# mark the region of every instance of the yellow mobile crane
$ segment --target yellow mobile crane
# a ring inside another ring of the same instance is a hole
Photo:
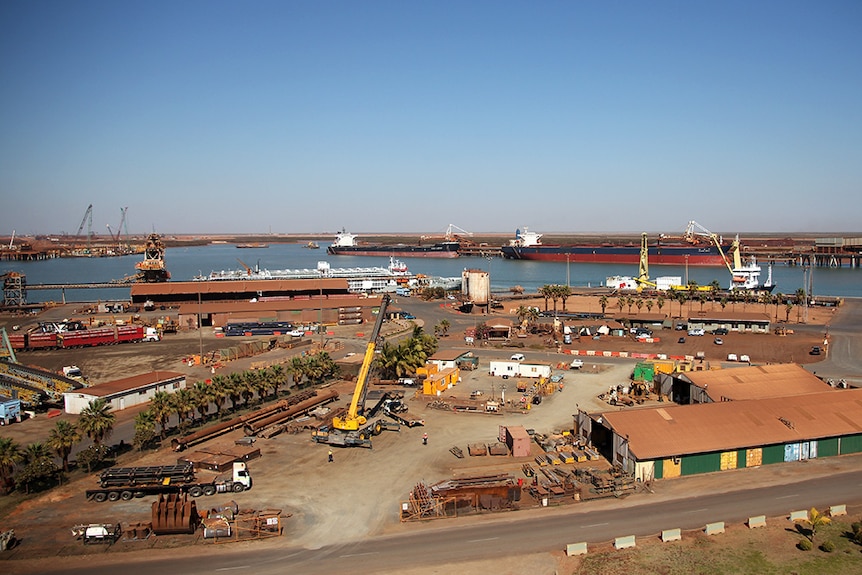
[[[371,437],[378,434],[384,430],[400,431],[399,424],[380,419],[370,422],[364,411],[368,377],[374,358],[378,339],[390,299],[389,294],[383,294],[377,318],[367,345],[363,361],[357,379],[351,402],[347,412],[344,417],[333,417],[331,428],[325,427],[313,431],[312,437],[316,442],[342,446],[353,446],[372,447]],[[374,409],[368,411],[368,415],[373,415],[382,404],[382,400]]]

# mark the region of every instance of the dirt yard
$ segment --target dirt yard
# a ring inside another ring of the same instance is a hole
[[[596,397],[610,386],[628,383],[631,363],[603,363],[597,358],[594,367],[564,373],[564,388],[527,413],[516,412],[497,415],[455,413],[431,409],[423,396],[408,396],[409,414],[423,418],[427,426],[382,434],[374,439],[374,449],[336,449],[333,463],[327,463],[327,446],[313,443],[307,433],[256,440],[263,457],[250,462],[255,488],[234,498],[241,508],[280,509],[285,519],[282,543],[313,548],[409,529],[398,521],[399,504],[417,482],[508,470],[518,474],[522,462],[511,458],[483,457],[456,458],[448,449],[457,445],[465,451],[467,443],[496,441],[500,425],[521,425],[546,434],[571,427],[575,406],[590,411],[608,408]],[[151,498],[100,504],[84,501],[83,491],[94,486],[93,477],[77,474],[69,484],[29,498],[0,519],[0,528],[14,528],[23,543],[5,556],[11,559],[81,555],[90,550],[72,538],[68,529],[75,524],[93,522],[130,522],[149,521]],[[225,346],[225,340],[207,332],[181,331],[157,343],[21,354],[21,361],[53,370],[72,364],[79,365],[95,384],[151,370],[172,370],[187,373],[191,381],[210,377],[210,369],[184,363],[183,358]],[[603,351],[640,351],[683,355],[705,350],[709,360],[722,361],[730,351],[749,354],[755,363],[809,360],[809,347],[823,342],[820,328],[789,336],[728,334],[722,347],[712,344],[712,337],[688,338],[684,344],[675,343],[679,333],[668,330],[659,343],[645,344],[626,338],[575,341],[570,348]],[[574,572],[577,568],[569,559],[541,554],[494,566],[493,572],[534,573]],[[12,426],[2,434],[24,444],[45,436],[56,420],[39,417]],[[164,549],[197,543],[197,538],[178,536],[117,543],[109,554],[153,548]],[[464,373],[462,382],[452,393],[467,394],[476,389],[499,396],[501,380],[493,379],[481,365],[479,370]],[[336,328],[326,340],[339,343],[335,358],[362,351],[366,341],[352,328]],[[119,465],[175,464],[177,455],[165,447],[141,457],[134,452],[120,457]],[[255,362],[281,362],[297,351],[279,350],[222,366],[219,374],[247,369]],[[572,297],[567,302],[568,311],[601,311],[597,298]],[[828,326],[833,310],[810,310],[807,326]],[[487,573],[495,561],[457,567],[462,573]],[[354,385],[339,384],[340,400],[334,407],[346,405]],[[199,506],[216,506],[230,499],[217,496],[199,500]],[[239,430],[210,441],[229,444],[243,435]],[[410,323],[388,325],[389,336],[411,329]],[[126,410],[117,420],[129,426],[135,410]],[[524,342],[529,349],[542,348],[543,342],[538,337]],[[544,300],[520,300],[517,305],[535,305],[544,310]],[[462,341],[455,333],[442,345],[458,347]],[[28,566],[26,561],[9,561],[12,572]],[[565,362],[567,357],[548,349],[548,358]],[[665,482],[657,491],[674,489],[683,482]],[[401,574],[424,575],[425,571],[399,568]],[[451,310],[452,323],[456,325],[463,315]],[[428,446],[421,444],[423,431],[429,434]],[[507,309],[493,314],[513,317]]]

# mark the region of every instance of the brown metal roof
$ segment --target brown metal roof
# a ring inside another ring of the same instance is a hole
[[[312,291],[323,289],[347,291],[348,285],[347,278],[323,278],[321,279],[293,279],[205,281],[177,282],[145,283],[136,283],[131,286],[131,298],[167,295],[187,295],[197,297],[197,294],[219,294],[269,292]]]
[[[628,437],[630,451],[638,460],[650,460],[697,453],[719,452],[777,444],[790,443],[862,433],[862,389],[830,389],[821,393],[774,398],[640,409],[602,413],[601,417],[619,436]]]
[[[295,311],[321,308],[321,301],[323,309],[329,309],[343,307],[354,307],[371,308],[380,306],[380,299],[357,295],[325,298],[322,300],[318,298],[292,299],[277,299],[253,302],[249,301],[237,301],[203,302],[200,305],[196,302],[181,303],[178,310],[180,315],[201,313],[208,314],[213,314],[247,312],[251,313],[264,312]]]
[[[96,385],[78,390],[77,393],[98,397],[104,397],[127,391],[149,386],[177,378],[183,378],[186,374],[170,371],[156,371]]]
[[[689,315],[689,319],[706,322],[711,321],[722,321],[726,322],[739,321],[754,321],[764,323],[768,323],[772,320],[770,314],[766,313],[731,311],[726,310],[720,311],[715,311],[699,312],[695,311]]]
[[[707,371],[687,372],[681,375],[681,379],[686,379],[696,386],[705,390],[713,401],[741,400],[746,399],[758,399],[779,396],[787,396],[822,392],[828,390],[829,386],[817,377],[796,364],[776,364]]]

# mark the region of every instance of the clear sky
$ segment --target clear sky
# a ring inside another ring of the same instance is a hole
[[[862,232],[862,2],[773,0],[491,1],[165,1],[4,0],[0,7],[0,234],[76,233],[88,205],[93,204],[93,232],[119,225],[121,207],[128,206],[128,232],[199,233],[423,232],[441,232],[451,223],[471,232],[511,232],[525,225],[538,232],[682,231],[691,219],[718,233],[771,231]]]

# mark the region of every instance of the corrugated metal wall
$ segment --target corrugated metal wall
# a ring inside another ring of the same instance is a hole
[[[862,435],[855,435],[840,438],[840,454],[858,453],[862,452]]]
[[[721,453],[707,453],[687,456],[682,458],[681,465],[681,474],[684,476],[717,471],[721,469]]]

